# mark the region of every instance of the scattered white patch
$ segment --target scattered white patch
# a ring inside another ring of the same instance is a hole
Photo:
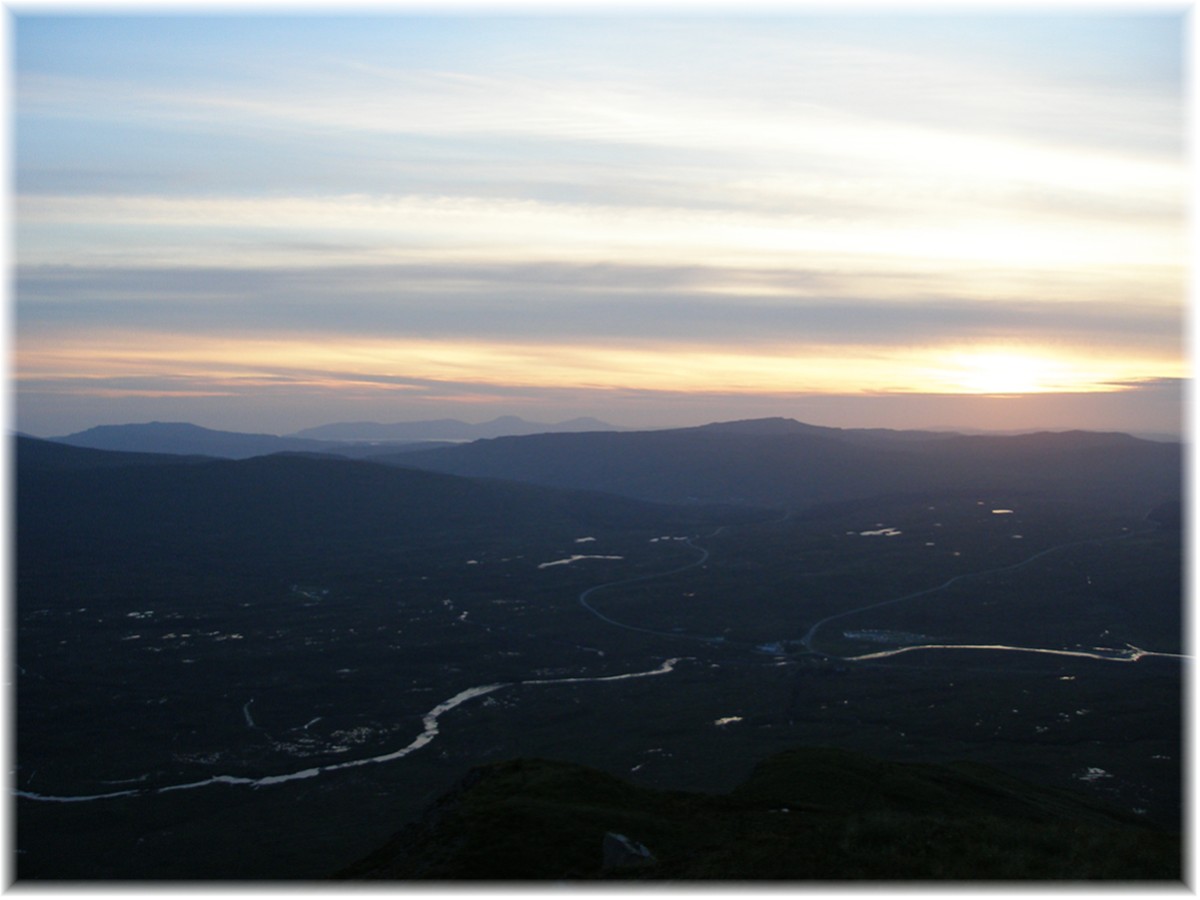
[[[900,530],[890,527],[883,527],[876,530],[861,531],[858,535],[865,536],[896,536],[902,534]]]
[[[1075,773],[1073,777],[1078,780],[1090,783],[1113,777],[1110,773],[1101,768],[1095,767],[1089,767],[1081,772]]]
[[[729,724],[743,721],[743,717],[737,716],[733,716],[727,717],[716,719],[713,724],[719,727],[723,727]]]
[[[131,634],[122,638],[123,641],[139,640],[142,636],[139,634]]]
[[[138,777],[118,780],[104,780],[99,783],[107,785],[117,785],[139,783],[146,782],[149,778],[149,772]]]
[[[879,629],[866,629],[854,631],[843,631],[841,636],[853,640],[860,640],[883,644],[909,644],[933,640],[928,636],[917,633]]]
[[[144,619],[153,617],[154,613],[151,609],[146,611],[135,611],[127,613],[126,616],[130,618],[140,619]]]
[[[993,515],[1009,515],[1014,514],[1014,510],[1010,509],[994,509],[991,511]]]
[[[581,543],[593,542],[597,539],[595,537],[588,536],[584,537],[578,538],[573,541],[578,544]]]
[[[542,569],[553,566],[569,564],[584,559],[600,559],[619,560],[625,558],[621,556],[605,555],[572,555],[571,557],[539,564],[537,568]]]
[[[1072,675],[1063,675],[1065,676],[1060,676],[1058,680],[1065,681],[1072,681],[1076,680],[1076,676]]]

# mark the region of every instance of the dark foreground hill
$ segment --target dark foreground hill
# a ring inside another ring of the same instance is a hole
[[[877,496],[937,492],[1029,492],[1073,498],[1088,497],[1150,506],[1179,495],[1181,446],[1141,440],[1124,434],[1085,432],[1043,433],[1012,436],[979,436],[870,429],[821,428],[785,419],[768,419],[650,432],[555,434],[499,438],[391,457],[393,463],[467,476],[504,478],[554,486],[602,491],[662,502],[731,502],[790,506],[794,509]]]
[[[567,763],[526,758],[479,767],[377,852],[340,873],[342,877],[364,879],[494,880],[591,879],[845,880],[1178,879],[1181,873],[1180,838],[1064,792],[1035,787],[981,765],[894,763],[843,750],[806,748],[780,753],[761,763],[744,783],[725,796],[639,788],[605,772]]]

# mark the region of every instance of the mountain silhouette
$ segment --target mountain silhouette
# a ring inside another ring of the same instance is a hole
[[[803,507],[883,495],[936,491],[1032,491],[1145,503],[1146,507],[1178,495],[1182,461],[1181,445],[1140,440],[1124,434],[1074,431],[995,436],[879,429],[838,429],[807,425],[787,419],[765,419],[659,431],[535,435],[494,439],[376,459],[465,476],[509,479],[554,486],[602,491],[662,502],[714,502]]]
[[[513,435],[523,435],[553,432],[610,431],[616,427],[597,419],[585,417],[552,424],[531,422],[516,416],[504,416],[474,425],[455,419],[402,422],[387,424],[375,422],[340,422],[297,431],[292,437],[318,439],[332,441],[462,441]]]

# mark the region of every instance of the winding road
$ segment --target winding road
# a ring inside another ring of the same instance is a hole
[[[579,594],[578,601],[588,612],[606,623],[622,629],[676,639],[699,641],[705,643],[720,643],[724,641],[723,636],[707,636],[674,631],[664,631],[637,626],[618,621],[600,612],[588,602],[588,598],[597,591],[670,576],[701,566],[709,559],[709,551],[693,543],[693,539],[689,537],[682,540],[690,549],[699,552],[700,556],[690,563],[668,570],[605,583],[588,588]],[[721,527],[708,536],[716,536],[725,526]]]
[[[1127,538],[1143,532],[1128,531],[1118,535],[1068,542],[1047,548],[1013,564],[957,575],[936,586],[833,614],[815,622],[799,641],[807,653],[848,662],[879,660],[920,650],[999,651],[1086,658],[1112,662],[1131,663],[1147,657],[1190,659],[1188,655],[1153,651],[1129,645],[1125,648],[1093,648],[1089,651],[993,644],[925,644],[905,646],[853,656],[838,656],[822,652],[813,646],[814,638],[821,627],[832,621],[866,611],[896,604],[940,592],[964,580],[1018,570],[1046,556],[1074,547],[1107,543]],[[616,587],[674,575],[703,565],[710,558],[709,550],[699,546],[690,537],[683,540],[688,547],[700,554],[696,560],[669,570],[596,585],[581,592],[577,600],[591,614],[610,625],[627,630],[675,639],[692,640],[710,644],[725,643],[725,638],[646,628],[615,620],[599,611],[587,601],[595,592]],[[707,537],[714,537],[729,526],[722,526]]]
[[[614,675],[522,680],[484,684],[464,689],[430,709],[422,718],[423,730],[406,745],[386,753],[257,778],[221,774],[193,782],[85,795],[51,795],[15,789],[10,793],[26,800],[60,803],[85,802],[198,789],[219,784],[259,788],[312,778],[328,773],[366,765],[387,763],[407,756],[434,741],[440,732],[439,719],[447,713],[472,700],[513,686],[579,683],[599,683],[658,676],[670,673],[682,658],[673,656],[654,669]],[[831,656],[812,646],[820,627],[841,618],[939,592],[963,580],[1019,569],[1041,558],[1071,547],[1112,542],[1139,532],[1127,532],[1117,536],[1064,543],[1042,550],[1014,564],[955,576],[936,586],[831,615],[814,623],[799,642],[805,648],[804,652],[849,662],[877,660],[922,650],[961,651],[1002,651],[1078,657],[1131,664],[1145,657],[1191,658],[1184,655],[1151,651],[1129,645],[1125,648],[1094,648],[1090,651],[989,644],[925,644],[905,646],[848,657]],[[675,575],[704,565],[711,555],[690,537],[679,539],[699,555],[694,561],[666,570],[591,586],[577,595],[580,605],[598,619],[617,628],[668,638],[723,645],[726,638],[647,628],[616,620],[597,610],[588,600],[599,591]],[[248,727],[256,727],[249,710],[253,698],[242,709]],[[149,775],[126,780],[145,784]],[[714,537],[727,527],[722,526],[707,537]]]

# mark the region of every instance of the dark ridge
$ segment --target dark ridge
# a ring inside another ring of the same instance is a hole
[[[1034,786],[980,765],[895,763],[839,749],[803,748],[780,753],[759,764],[744,783],[725,796],[639,788],[610,774],[575,764],[525,758],[478,767],[379,850],[337,874],[344,879],[521,881],[627,879],[651,881],[706,880],[911,880],[1180,879],[1181,838],[1073,794]]]
[[[713,502],[789,506],[796,509],[881,495],[927,491],[1036,492],[1047,496],[1094,497],[1149,506],[1177,495],[1182,465],[1182,446],[1141,440],[1124,434],[1084,432],[1041,433],[1013,436],[980,436],[877,430],[862,432],[814,427],[783,418],[647,432],[607,432],[506,437],[391,457],[393,463],[468,476],[500,478],[540,484],[602,491],[664,503]]]
[[[299,438],[316,438],[335,441],[465,441],[505,436],[557,432],[614,431],[615,426],[590,417],[584,417],[556,423],[531,422],[510,414],[477,425],[453,419],[382,423],[372,421],[332,423],[298,431],[292,436]]]
[[[280,454],[241,460],[202,460],[80,449],[45,441],[17,439],[16,507],[20,529],[19,559],[32,568],[68,575],[53,559],[100,566],[117,565],[134,551],[148,565],[164,565],[197,572],[210,571],[214,557],[238,566],[293,557],[320,559],[341,551],[362,556],[385,555],[398,545],[408,554],[449,540],[541,538],[560,529],[613,525],[654,528],[704,523],[748,513],[725,510],[681,509],[610,495],[464,477],[348,459],[301,454]]]
[[[19,471],[56,470],[85,470],[137,466],[178,465],[182,463],[211,461],[212,457],[195,455],[185,457],[180,455],[98,449],[75,446],[54,441],[19,435],[13,438],[15,449],[14,458]]]

